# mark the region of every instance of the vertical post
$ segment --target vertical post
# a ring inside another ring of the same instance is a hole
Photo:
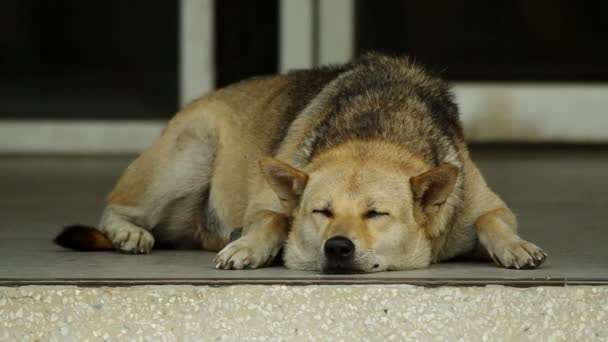
[[[309,68],[315,66],[316,51],[314,34],[315,30],[314,24],[315,20],[315,4],[316,0],[280,0],[279,39],[279,55],[280,71],[285,72],[291,69],[300,68]]]
[[[179,86],[179,95],[181,106],[203,94],[210,91],[214,88],[215,79],[214,68],[214,0],[180,0],[180,35],[179,40],[180,44],[179,73],[180,77]]]
[[[318,59],[320,65],[348,62],[353,56],[354,52],[354,0],[319,0],[319,16],[318,20],[319,28],[318,42],[319,46],[318,51],[319,54]]]

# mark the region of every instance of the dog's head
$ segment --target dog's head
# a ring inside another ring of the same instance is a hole
[[[330,153],[312,163],[303,170],[299,170],[275,159],[265,158],[259,163],[264,176],[281,201],[284,210],[292,216],[292,227],[285,250],[284,259],[287,267],[297,269],[320,270],[326,273],[351,273],[422,268],[431,263],[431,242],[436,227],[441,224],[437,219],[454,187],[459,170],[454,166],[446,164],[430,169],[418,160],[410,159],[405,161],[393,154],[382,157],[376,151],[364,150],[354,154],[341,152]]]

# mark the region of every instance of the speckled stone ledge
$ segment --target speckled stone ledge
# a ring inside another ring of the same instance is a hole
[[[94,288],[29,286],[16,288],[0,288],[0,341],[119,341],[132,340],[201,341],[246,341],[352,340],[385,341],[431,340],[444,341],[503,340],[510,341],[541,340],[608,340],[608,287],[552,287],[516,288],[498,286],[478,287],[451,287],[429,288],[404,285],[380,286],[243,286],[220,287],[168,286],[144,286],[113,288]]]

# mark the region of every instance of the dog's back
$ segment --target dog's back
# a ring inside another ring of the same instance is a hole
[[[376,139],[408,146],[412,151],[435,165],[445,162],[455,162],[455,141],[462,141],[462,130],[458,116],[458,111],[447,84],[443,81],[432,76],[406,58],[389,57],[375,54],[368,54],[345,66],[332,84],[327,86],[322,103],[317,109],[322,113],[316,119],[315,125],[311,126],[306,137],[308,152],[311,156],[320,151],[351,140],[371,140]]]

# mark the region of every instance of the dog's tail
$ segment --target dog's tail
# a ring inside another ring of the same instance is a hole
[[[104,233],[93,227],[81,225],[72,225],[64,227],[63,231],[53,240],[58,245],[67,248],[79,251],[104,251],[113,249],[112,242]]]

